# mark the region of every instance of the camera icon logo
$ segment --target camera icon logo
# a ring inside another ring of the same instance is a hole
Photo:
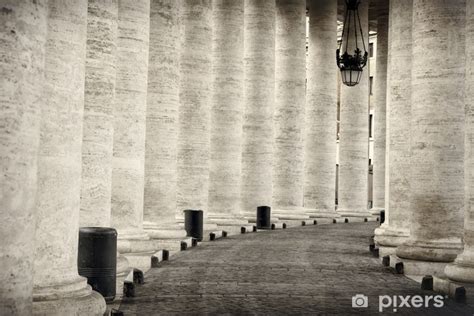
[[[352,297],[352,307],[355,308],[367,308],[368,306],[368,297],[362,294],[356,294],[356,295]]]

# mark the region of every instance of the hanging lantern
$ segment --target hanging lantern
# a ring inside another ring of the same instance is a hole
[[[336,51],[336,55],[337,65],[341,72],[341,77],[344,84],[348,86],[354,86],[358,84],[361,78],[363,69],[367,65],[368,53],[366,48],[359,15],[358,8],[361,0],[345,0],[346,5],[346,9],[341,40],[339,44],[339,48]],[[358,39],[361,39],[364,51],[363,55],[358,45]],[[354,48],[354,54],[350,54],[348,51],[349,46]],[[350,44],[349,42],[349,34],[354,34]],[[342,55],[340,55],[342,46],[345,50]],[[353,25],[353,30],[351,30],[351,25]]]

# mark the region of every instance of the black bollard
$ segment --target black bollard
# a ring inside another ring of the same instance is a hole
[[[403,262],[399,262],[395,264],[395,270],[397,274],[404,274],[404,266]]]
[[[271,229],[271,208],[268,206],[258,206],[257,209],[257,229]]]
[[[135,285],[133,282],[129,281],[125,281],[124,284],[123,291],[123,295],[126,297],[135,297],[136,294],[135,289]]]
[[[380,213],[380,224],[383,224],[385,221],[385,212],[383,209]]]
[[[433,276],[429,275],[427,275],[423,277],[421,284],[421,289],[424,290],[433,290],[434,280]]]
[[[203,211],[201,210],[184,210],[185,216],[185,229],[187,233],[187,236],[192,237],[198,240],[198,241],[202,241],[203,239]]]
[[[142,271],[138,269],[134,268],[133,271],[133,282],[136,284],[144,284],[144,275],[143,271]]]
[[[459,303],[465,303],[466,301],[466,291],[465,287],[461,286],[459,286],[455,288],[454,295],[454,300]]]
[[[83,227],[79,228],[78,269],[79,275],[87,278],[87,282],[93,289],[101,294],[107,302],[111,301],[115,298],[116,292],[116,277],[117,255],[117,232],[114,228],[100,227]]]
[[[169,251],[167,250],[163,250],[162,260],[164,261],[168,261],[169,259]]]
[[[210,241],[212,241],[216,240],[216,234],[214,233],[210,233],[209,235]]]

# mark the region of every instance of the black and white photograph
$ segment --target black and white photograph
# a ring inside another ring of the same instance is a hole
[[[474,0],[0,0],[0,316],[172,316],[383,315],[474,316]]]

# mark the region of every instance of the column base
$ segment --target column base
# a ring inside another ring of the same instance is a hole
[[[237,234],[252,232],[253,230],[253,224],[250,224],[249,221],[239,214],[240,215],[234,214],[227,215],[219,214],[209,214],[208,219],[209,222],[217,224],[219,230],[225,231],[230,235],[239,235]]]
[[[119,253],[117,253],[117,262],[116,283],[116,295],[115,300],[117,300],[121,298],[123,294],[123,290],[125,278],[126,278],[132,268],[130,266],[128,261],[124,256]]]
[[[218,225],[215,223],[211,222],[210,223],[208,219],[204,219],[204,223],[203,228],[204,231],[212,231],[219,230]]]
[[[383,246],[379,246],[379,258],[381,259],[386,256],[395,256],[397,247]]]
[[[149,238],[145,239],[118,239],[117,244],[117,248],[120,253],[125,256],[130,253],[139,254],[151,254],[155,252],[154,246],[152,240]]]
[[[310,218],[338,218],[342,216],[334,210],[320,209],[311,209],[307,208],[309,209],[305,209],[306,214],[310,216]]]
[[[374,207],[369,210],[369,211],[371,215],[380,215],[381,211],[383,211],[386,209],[383,207]]]
[[[117,249],[128,261],[130,267],[139,269],[145,272],[151,268],[151,257],[156,251],[155,246],[153,242],[145,232],[122,233],[119,231],[117,243]]]
[[[444,272],[445,268],[448,263],[446,262],[439,262],[416,260],[412,260],[404,258],[401,258],[397,256],[403,264],[403,274],[407,276],[420,277],[424,276],[429,275],[440,277],[446,277]]]
[[[401,258],[415,260],[433,262],[452,262],[462,250],[462,243],[460,239],[426,241],[409,239],[397,248],[397,256]]]
[[[372,216],[368,209],[364,209],[338,209],[337,212],[340,216],[349,217],[361,217],[368,218]]]
[[[310,219],[309,215],[305,214],[295,214],[280,212],[273,212],[272,217],[275,217],[278,221],[293,220],[300,220],[298,221],[304,220],[308,220]]]
[[[40,315],[93,315],[102,316],[106,309],[106,304],[104,299],[100,294],[96,292],[87,284],[87,279],[78,275],[71,283],[68,283],[34,289],[33,296],[33,315]]]
[[[256,212],[254,213],[247,212],[242,214],[243,218],[249,222],[250,223],[256,223],[256,220],[257,216]],[[273,221],[273,214],[271,214],[271,218]]]
[[[474,283],[474,257],[471,255],[467,255],[463,254],[459,255],[453,263],[449,263],[446,267],[444,272],[447,277],[451,280],[456,282],[469,283]]]
[[[144,222],[143,227],[148,236],[152,239],[181,239],[186,238],[186,231],[180,226],[176,222],[170,223],[164,223],[160,225],[154,222]]]
[[[374,240],[378,245],[388,247],[397,247],[401,245],[406,242],[409,237],[409,230],[400,230],[392,229],[384,224],[380,227],[376,228],[374,232],[375,236]]]
[[[272,216],[273,216],[279,220],[308,220],[309,216],[306,212],[306,211],[303,207],[293,206],[287,206],[285,207],[276,208],[273,210],[272,208]]]
[[[209,223],[213,223],[219,226],[243,226],[248,225],[248,220],[246,220],[243,216],[237,215],[233,215],[209,214],[207,219]]]

